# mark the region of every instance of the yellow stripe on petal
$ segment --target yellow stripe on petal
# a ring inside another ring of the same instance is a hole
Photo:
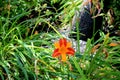
[[[66,53],[62,53],[61,55],[62,59],[61,61],[65,62],[67,60],[66,55]]]

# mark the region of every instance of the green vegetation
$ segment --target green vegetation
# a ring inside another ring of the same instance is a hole
[[[100,39],[92,44],[91,45],[92,39],[88,39],[86,47],[86,49],[83,55],[80,55],[79,51],[76,51],[75,56],[69,58],[68,62],[64,63],[60,62],[57,58],[54,58],[51,56],[54,50],[54,41],[59,39],[62,35],[58,32],[58,28],[63,27],[66,25],[71,23],[75,10],[77,10],[80,5],[81,5],[82,1],[80,0],[27,0],[1,0],[0,3],[0,80],[120,80],[120,44],[120,37],[118,36],[112,36],[110,37],[102,32],[101,30],[100,35],[101,35]],[[118,0],[116,3],[113,1],[112,5],[116,13],[116,24],[112,24],[120,27],[119,22],[120,24],[119,19],[120,11],[117,10],[118,4]],[[101,45],[95,54],[91,54],[91,51],[93,47],[96,43],[101,43]],[[112,42],[118,43],[117,44],[116,46],[112,46],[108,45]]]

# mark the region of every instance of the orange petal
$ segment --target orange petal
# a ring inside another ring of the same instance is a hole
[[[52,55],[52,57],[56,57],[60,56],[59,49],[55,49]]]
[[[65,47],[67,46],[67,42],[66,38],[63,38],[63,43]]]
[[[67,60],[66,55],[67,54],[63,53],[61,55],[63,63],[64,62]]]
[[[75,51],[73,48],[67,48],[68,50],[67,54],[74,55]]]
[[[53,52],[52,57],[59,57],[60,55],[60,53],[54,53]]]
[[[65,38],[61,38],[59,41],[60,46],[60,48],[63,44],[66,48],[67,44],[67,40]]]
[[[54,43],[55,48],[59,48],[60,46],[59,47],[59,42],[58,41]]]
[[[65,47],[71,47],[71,45],[72,47],[71,42],[67,42],[67,46]]]
[[[72,55],[73,57],[74,53],[69,51],[67,53],[68,55]]]
[[[62,39],[60,39],[59,42],[60,48],[62,45]]]
[[[75,53],[75,50],[74,49],[69,47],[68,49],[67,47],[68,51]]]

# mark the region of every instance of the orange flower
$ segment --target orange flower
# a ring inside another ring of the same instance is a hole
[[[71,46],[72,46],[70,42],[68,42],[65,38],[61,38],[60,40],[54,43],[55,49],[52,55],[54,57],[59,57],[61,54],[62,61],[64,61],[64,62],[68,59],[66,58],[67,56],[65,55],[74,55],[75,51]]]

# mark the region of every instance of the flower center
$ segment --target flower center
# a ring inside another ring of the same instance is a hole
[[[62,53],[66,53],[66,47],[62,46],[60,49],[61,54]]]

